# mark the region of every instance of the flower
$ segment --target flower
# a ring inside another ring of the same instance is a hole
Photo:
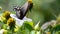
[[[3,14],[3,17],[7,18],[6,19],[10,18],[10,12],[9,11],[5,11]]]
[[[3,34],[7,34],[8,31],[6,30],[4,30]]]
[[[7,25],[10,26],[14,26],[15,24],[15,20],[13,18],[9,18],[7,21]]]
[[[0,32],[0,34],[7,34],[7,30],[3,29],[1,29]]]

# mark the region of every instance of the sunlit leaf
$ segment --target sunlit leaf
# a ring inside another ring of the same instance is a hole
[[[29,31],[33,30],[33,26],[31,25],[33,23],[32,21],[31,24],[29,23],[31,22],[26,21],[25,23],[24,21],[24,25]]]

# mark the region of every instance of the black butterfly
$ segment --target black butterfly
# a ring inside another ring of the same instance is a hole
[[[31,10],[33,6],[33,3],[26,2],[23,6],[20,7],[18,6],[13,9],[16,11],[16,15],[19,19],[23,19],[24,17],[24,15],[25,17],[29,9],[31,12]]]

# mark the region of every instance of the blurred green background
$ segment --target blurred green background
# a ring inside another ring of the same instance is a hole
[[[33,4],[34,4],[32,11],[27,13],[27,17],[31,18],[35,24],[39,21],[41,21],[42,24],[45,20],[49,21],[47,20],[55,19],[55,15],[56,17],[59,13],[60,15],[60,0],[33,0]],[[12,12],[13,12],[13,7],[16,6],[21,6],[28,0],[0,0],[0,5],[3,9],[4,10],[8,10]]]

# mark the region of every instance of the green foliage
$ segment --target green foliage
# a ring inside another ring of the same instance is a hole
[[[1,28],[6,30],[7,28],[7,24],[5,24],[2,26],[3,27]]]
[[[54,26],[51,31],[53,33],[60,31],[60,24],[58,24]]]
[[[60,31],[58,31],[54,34],[60,34]]]
[[[25,21],[22,27],[25,29],[26,28],[30,31],[32,31],[34,29],[33,26],[33,22],[31,22]]]

